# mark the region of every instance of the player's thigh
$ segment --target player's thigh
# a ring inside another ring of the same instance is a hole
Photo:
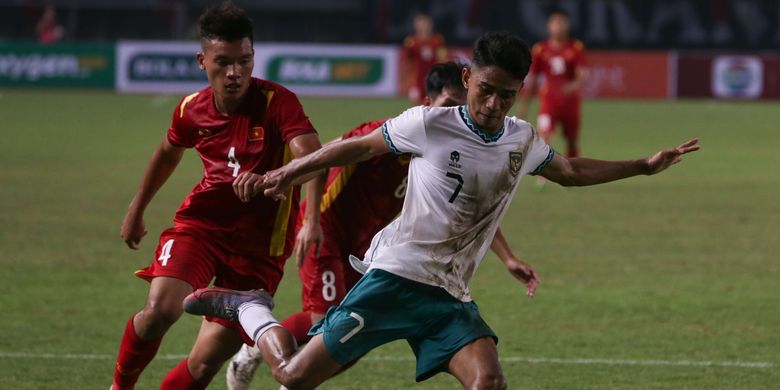
[[[233,329],[214,322],[203,320],[201,326],[198,336],[188,358],[188,367],[194,378],[200,380],[213,377],[219,370],[224,362],[235,354],[240,348],[243,343],[242,339]]]
[[[159,277],[165,277],[178,279],[187,283],[194,289],[206,287],[214,276],[218,260],[223,254],[214,241],[209,239],[206,235],[191,229],[179,228],[171,228],[162,232],[151,264],[145,268],[136,271],[135,275],[150,282]]]
[[[193,287],[187,282],[177,278],[160,276],[162,277],[155,277],[151,282],[144,311],[158,313],[158,315],[165,315],[178,317],[183,313],[182,302],[185,297],[193,291]]]
[[[451,358],[447,370],[463,384],[464,388],[475,388],[501,389],[506,388],[506,384],[499,361],[497,349],[494,339],[490,337],[481,337],[464,346]]]

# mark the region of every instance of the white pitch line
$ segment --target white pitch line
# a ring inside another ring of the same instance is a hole
[[[774,368],[777,364],[770,362],[724,361],[674,360],[626,359],[580,358],[562,358],[528,357],[509,356],[499,359],[505,363],[553,364],[574,365],[606,365],[629,366],[680,366],[703,367],[728,367],[751,368]],[[0,358],[15,359],[48,359],[71,360],[110,360],[115,359],[117,355],[101,354],[66,354],[19,352],[0,352]],[[383,356],[368,356],[362,359],[368,361],[415,361],[412,356]],[[188,355],[180,354],[165,354],[154,357],[160,360],[183,360]]]

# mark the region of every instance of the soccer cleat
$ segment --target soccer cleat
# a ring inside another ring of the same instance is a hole
[[[226,377],[227,385],[229,390],[248,390],[254,374],[262,359],[260,350],[256,347],[251,347],[244,344],[236,355],[232,359],[228,367]]]
[[[246,303],[256,303],[266,307],[270,310],[274,308],[273,297],[263,289],[245,291],[241,291],[212,287],[197,290],[186,297],[183,302],[183,307],[185,312],[195,315],[202,315],[221,318],[236,322],[238,322],[238,310],[240,305]]]

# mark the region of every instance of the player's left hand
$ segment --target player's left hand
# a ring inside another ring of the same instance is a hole
[[[508,271],[517,279],[526,285],[528,297],[533,297],[537,288],[540,283],[538,276],[530,265],[516,259],[510,259],[504,262]]]
[[[299,268],[303,266],[306,257],[313,249],[315,258],[319,256],[320,251],[323,240],[323,234],[321,226],[318,221],[314,223],[304,222],[298,233],[293,251],[293,255]]]
[[[652,175],[660,172],[668,168],[672,165],[679,163],[682,159],[682,155],[699,150],[700,147],[698,139],[692,139],[675,148],[669,148],[660,151],[651,157],[647,159],[648,170],[647,174]]]
[[[243,172],[237,176],[233,183],[233,188],[235,193],[242,202],[246,203],[250,201],[252,197],[258,193],[264,182],[264,177],[265,176],[246,171],[248,172]]]

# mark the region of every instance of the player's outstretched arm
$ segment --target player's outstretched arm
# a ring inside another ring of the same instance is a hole
[[[540,282],[538,276],[530,265],[518,260],[511,250],[506,240],[500,227],[499,227],[491,244],[491,249],[499,258],[507,268],[508,272],[517,279],[526,285],[528,297],[533,297]]]
[[[376,156],[388,153],[390,149],[382,134],[380,127],[365,136],[352,137],[342,141],[327,145],[321,149],[302,158],[296,159],[283,167],[266,173],[263,182],[255,186],[255,193],[263,191],[265,195],[277,199],[284,199],[284,192],[292,185],[297,185],[314,173],[335,166],[341,166],[364,161]]]
[[[323,240],[323,234],[320,222],[320,206],[327,176],[327,170],[320,171],[315,171],[315,176],[305,184],[306,188],[306,201],[308,206],[305,211],[304,220],[303,225],[297,234],[296,241],[293,253],[296,263],[299,268],[303,266],[304,259],[313,247],[315,257],[318,257]],[[318,150],[322,147],[318,136],[314,134],[307,134],[291,139],[289,145],[292,153],[295,158],[301,158]]]
[[[129,206],[121,227],[120,236],[131,249],[138,249],[142,237],[147,233],[143,219],[144,211],[156,193],[168,179],[182,159],[185,148],[174,146],[165,138],[157,148],[149,162],[137,191]]]
[[[556,154],[548,166],[542,170],[541,175],[548,179],[564,186],[584,186],[604,183],[639,175],[652,175],[663,171],[671,166],[680,162],[684,154],[699,150],[700,146],[697,139],[692,139],[674,148],[665,149],[648,158],[634,160],[616,161],[607,161],[584,158],[566,158]]]

